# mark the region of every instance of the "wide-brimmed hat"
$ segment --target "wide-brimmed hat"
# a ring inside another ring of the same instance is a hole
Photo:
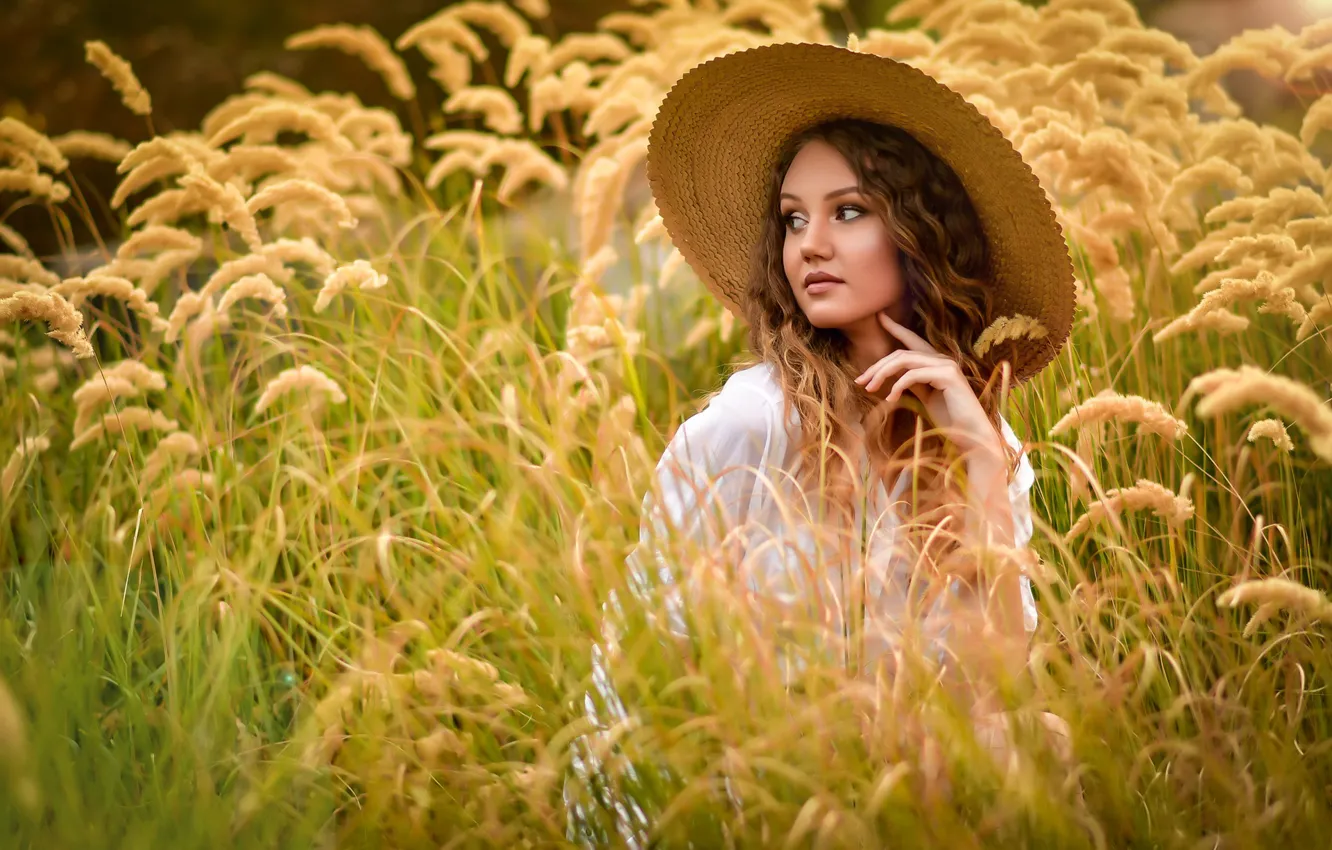
[[[979,216],[990,250],[997,317],[1021,314],[1038,319],[1049,335],[1041,338],[1018,337],[1012,362],[1014,382],[1030,379],[1054,358],[1069,335],[1075,306],[1073,267],[1060,225],[1037,178],[1003,134],[963,97],[910,64],[825,44],[779,43],[731,53],[694,66],[679,79],[663,100],[650,131],[646,173],[666,231],[696,275],[727,308],[742,319],[751,250],[758,240],[767,209],[770,172],[791,134],[836,118],[852,118],[896,126],[908,133],[956,171]]]

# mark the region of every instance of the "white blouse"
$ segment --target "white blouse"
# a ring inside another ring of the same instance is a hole
[[[763,363],[735,372],[704,409],[681,423],[656,466],[655,479],[662,498],[650,489],[642,501],[639,542],[627,559],[630,590],[646,603],[649,618],[654,610],[665,611],[670,632],[688,637],[681,593],[674,583],[682,571],[662,551],[672,530],[709,550],[723,540],[740,553],[740,570],[753,594],[783,603],[818,605],[823,625],[830,635],[844,636],[848,625],[844,587],[865,572],[864,647],[869,659],[888,646],[909,619],[920,627],[927,646],[938,652],[948,629],[938,604],[923,612],[918,604],[922,581],[909,591],[911,564],[892,553],[897,519],[889,508],[902,494],[909,480],[903,471],[889,494],[880,482],[856,510],[849,568],[824,566],[822,575],[815,574],[819,564],[837,564],[837,558],[819,557],[810,517],[820,504],[815,494],[803,491],[794,475],[799,422],[794,410],[786,423],[782,421],[783,397],[774,366]],[[1008,422],[1000,419],[1002,435],[1020,455],[1018,470],[1009,487],[1016,547],[1026,548],[1033,533],[1029,494],[1035,476],[1029,460]],[[626,713],[611,684],[601,646],[593,646],[593,680],[599,700],[587,693],[583,708],[594,726],[603,729]],[[1020,577],[1025,630],[1036,628],[1037,614],[1028,576]],[[605,624],[607,649],[615,650],[618,616],[624,613],[612,590]],[[574,769],[586,782],[596,771],[583,740],[575,746]],[[643,825],[641,811],[626,810],[619,800],[616,820],[622,834],[631,821]],[[804,665],[802,659],[782,653],[783,679]],[[867,481],[868,459],[860,448],[861,481]],[[582,807],[570,809],[572,829]],[[833,643],[845,652],[846,639]]]
[[[662,598],[672,632],[686,634],[679,595],[672,587],[679,570],[672,569],[660,550],[673,529],[705,547],[716,546],[723,534],[740,545],[742,571],[752,592],[790,604],[803,602],[821,607],[824,625],[836,635],[847,629],[844,586],[863,571],[866,583],[865,626],[868,635],[890,641],[913,611],[908,606],[920,595],[909,596],[910,565],[905,557],[894,557],[894,533],[898,523],[890,508],[909,484],[906,471],[900,473],[890,494],[880,482],[869,495],[869,505],[857,505],[852,540],[853,563],[846,570],[824,566],[825,575],[814,576],[819,548],[809,518],[818,508],[817,494],[803,491],[793,473],[799,422],[794,410],[785,428],[782,421],[783,396],[773,365],[762,363],[734,373],[705,409],[681,423],[654,471],[662,500],[651,491],[643,498],[639,543],[628,557],[630,587],[637,593],[650,591],[648,563],[657,562],[656,579],[668,591]],[[1016,547],[1026,548],[1033,533],[1029,494],[1035,476],[1029,460],[1007,420],[1000,419],[1002,435],[1019,455],[1019,465],[1009,490]],[[913,606],[931,643],[942,638],[948,627],[935,616],[938,606],[924,612]],[[1029,577],[1020,577],[1025,629],[1035,630],[1037,615]],[[863,482],[868,479],[868,460],[862,447],[859,459]],[[836,562],[826,555],[825,566]]]

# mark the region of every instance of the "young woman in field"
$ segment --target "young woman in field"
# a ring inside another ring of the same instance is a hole
[[[792,679],[813,656],[845,665],[860,676],[897,675],[906,652],[935,661],[984,736],[1001,726],[997,689],[1022,675],[1037,614],[1022,555],[1033,533],[1029,494],[1035,471],[999,407],[1008,390],[1039,372],[1057,354],[1070,329],[1074,303],[1073,272],[1064,240],[1042,188],[1003,135],[961,97],[907,64],[825,45],[783,43],[723,56],[688,71],[662,103],[649,140],[648,175],[664,226],[702,282],[749,327],[750,363],[732,374],[706,407],[680,425],[656,468],[656,488],[645,498],[640,544],[629,560],[632,588],[662,587],[673,631],[688,634],[684,588],[731,580],[761,623],[814,623],[786,643],[781,674]],[[679,539],[707,554],[692,567],[663,553]],[[617,713],[618,701],[599,678],[603,710]]]

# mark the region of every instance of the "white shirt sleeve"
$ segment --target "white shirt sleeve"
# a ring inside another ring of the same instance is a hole
[[[630,589],[646,601],[655,583],[668,590],[659,603],[667,610],[671,631],[682,636],[686,633],[680,595],[676,589],[676,567],[669,556],[679,542],[709,550],[732,542],[726,537],[746,521],[760,486],[761,477],[773,452],[780,450],[780,413],[773,401],[758,391],[741,384],[730,383],[712,399],[708,407],[681,423],[665,450],[654,471],[654,484],[642,501],[639,542],[627,559]],[[655,609],[649,600],[649,615]]]

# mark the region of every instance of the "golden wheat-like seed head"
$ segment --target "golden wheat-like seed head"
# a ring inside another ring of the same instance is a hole
[[[82,329],[83,317],[63,296],[53,292],[41,293],[19,291],[0,300],[0,322],[41,320],[47,323],[49,336],[72,349],[76,357],[83,358],[93,357],[94,352]]]
[[[305,365],[287,369],[281,372],[266,385],[255,405],[255,413],[261,413],[280,397],[301,390],[308,390],[316,392],[337,403],[346,402],[346,395],[335,381],[313,365]]]
[[[128,62],[116,54],[103,41],[93,40],[85,43],[85,56],[87,61],[96,67],[113,86],[120,95],[125,106],[138,115],[149,115],[152,110],[150,96],[140,83]]]
[[[337,295],[349,287],[354,287],[361,290],[369,290],[381,288],[388,284],[388,277],[376,271],[367,260],[357,260],[352,263],[339,268],[327,276],[318,294],[314,308],[315,312],[323,312]]]
[[[370,68],[382,77],[394,97],[405,101],[415,98],[415,88],[403,62],[393,51],[377,30],[367,25],[331,24],[317,27],[288,37],[283,45],[289,49],[333,48],[359,58]]]

